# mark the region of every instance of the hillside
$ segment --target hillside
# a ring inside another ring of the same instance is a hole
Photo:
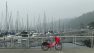
[[[71,20],[68,24],[70,24],[72,28],[80,28],[85,26],[89,24],[89,23],[94,21],[94,10],[93,12],[89,12],[82,15],[76,18]]]
[[[63,31],[64,30],[65,31],[66,30],[66,31],[69,31],[71,29],[72,30],[74,29],[76,30],[77,29],[85,28],[89,23],[94,22],[94,11],[93,12],[89,12],[81,15],[81,16],[72,19],[61,19],[53,22],[53,24],[50,22],[50,23],[47,23],[46,29],[48,32],[49,30],[53,30],[53,31]],[[44,28],[43,25],[41,26],[40,31],[43,31],[43,28]],[[61,22],[59,23],[59,22]],[[61,25],[59,26],[59,25]],[[42,30],[41,30],[42,29]]]

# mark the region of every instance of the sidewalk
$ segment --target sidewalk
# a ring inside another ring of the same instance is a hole
[[[61,51],[50,50],[48,51],[43,51],[40,49],[34,48],[36,49],[0,49],[0,53],[94,53],[94,48],[65,48]]]

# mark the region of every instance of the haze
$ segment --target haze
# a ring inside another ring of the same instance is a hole
[[[0,0],[0,18],[1,16],[0,20],[4,19],[3,20],[5,19],[3,18],[2,17],[2,13],[4,18],[5,12],[5,8],[6,10],[5,6],[6,2],[7,1],[8,7],[8,12],[13,14],[12,15],[12,16],[14,20],[15,20],[17,13],[18,10],[20,19],[23,18],[24,22],[25,22],[27,14],[29,15],[29,22],[35,23],[33,22],[36,22],[33,20],[36,20],[37,23],[37,21],[39,16],[40,16],[40,20],[43,20],[44,13],[45,11],[47,22],[50,22],[53,16],[54,18],[54,20],[58,20],[59,18],[59,17],[63,19],[68,18],[68,19],[77,17],[83,14],[84,13],[89,12],[94,10],[94,0],[6,0]]]

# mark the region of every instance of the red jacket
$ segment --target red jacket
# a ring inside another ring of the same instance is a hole
[[[60,43],[60,37],[56,36],[55,35],[55,40],[56,44]]]

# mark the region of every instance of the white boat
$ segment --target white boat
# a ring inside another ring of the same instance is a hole
[[[39,35],[39,33],[33,33],[31,37],[35,37]]]

